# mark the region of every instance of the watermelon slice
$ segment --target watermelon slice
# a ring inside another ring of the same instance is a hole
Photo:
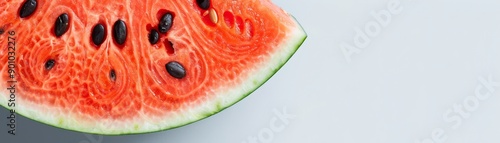
[[[306,34],[293,17],[268,0],[248,0],[242,1],[220,0],[154,0],[136,1],[114,0],[2,0],[0,4],[0,43],[1,49],[0,104],[6,108],[31,119],[54,126],[70,130],[90,133],[114,135],[152,132],[174,128],[194,122],[219,112],[250,94],[272,76],[294,53],[306,38]]]

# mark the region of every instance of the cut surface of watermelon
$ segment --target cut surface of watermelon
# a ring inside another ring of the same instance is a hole
[[[221,111],[245,97],[264,83],[286,63],[306,38],[306,33],[293,17],[268,0],[250,0],[242,1],[220,0],[190,0],[184,1],[148,0],[140,1],[106,0],[68,1],[62,0],[8,0],[0,2],[0,46],[2,46],[0,53],[0,104],[6,108],[31,119],[47,124],[65,129],[89,133],[114,135],[152,132],[174,128],[200,120]]]

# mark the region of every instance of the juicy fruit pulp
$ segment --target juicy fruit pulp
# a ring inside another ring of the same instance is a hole
[[[0,51],[1,70],[0,77],[0,104],[8,108],[15,108],[16,112],[32,119],[55,126],[72,130],[101,134],[125,134],[149,132],[173,128],[199,120],[216,113],[240,100],[261,85],[287,61],[304,40],[306,36],[299,24],[290,16],[267,0],[232,1],[228,0],[198,0],[176,1],[155,0],[135,1],[113,0],[64,1],[36,0],[9,0],[0,2],[0,28],[7,32],[0,34],[0,44],[4,50]],[[7,106],[12,94],[15,95],[16,107]],[[6,89],[15,85],[15,94]],[[11,61],[15,67],[8,66]],[[7,82],[15,79],[16,83]]]

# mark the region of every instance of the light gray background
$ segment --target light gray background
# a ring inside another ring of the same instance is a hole
[[[293,0],[274,0],[275,3],[295,16],[304,27],[309,37],[291,60],[270,80],[250,96],[228,109],[207,119],[176,129],[149,134],[121,136],[92,136],[47,126],[22,117],[17,118],[17,136],[7,135],[6,121],[7,110],[1,109],[0,142],[49,142],[82,143],[143,142],[202,143],[250,143],[254,137],[259,143],[265,141],[279,143],[327,143],[340,142],[359,143],[363,142],[398,143],[419,143],[427,139],[426,143],[431,143],[433,134],[440,136],[441,142],[458,143],[500,143],[500,87],[495,87],[492,96],[484,100],[477,100],[475,109],[467,112],[467,118],[454,113],[449,116],[458,117],[462,122],[455,128],[451,127],[458,123],[447,121],[442,117],[456,105],[472,104],[477,86],[483,86],[479,79],[492,76],[494,82],[500,82],[500,1],[494,0],[462,1],[458,0],[396,0],[402,9],[400,13],[391,15],[391,20],[385,27],[381,27],[378,35],[370,37],[370,44],[351,56],[349,63],[341,49],[341,43],[353,45],[357,26],[364,31],[364,26],[372,24],[377,20],[369,13],[388,9],[389,0]],[[276,112],[285,110],[294,117],[284,124]],[[285,129],[272,131],[274,121]],[[483,88],[482,93],[489,92]]]

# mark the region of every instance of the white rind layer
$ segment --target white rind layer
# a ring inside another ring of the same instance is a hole
[[[0,104],[9,110],[14,109],[17,115],[21,114],[26,117],[39,121],[46,124],[63,128],[70,130],[76,130],[91,133],[100,134],[115,135],[141,133],[153,132],[178,127],[203,119],[216,113],[236,103],[251,93],[263,84],[282,67],[301,45],[307,36],[300,24],[293,20],[294,24],[291,24],[290,30],[284,43],[280,43],[280,48],[276,51],[264,57],[269,57],[269,59],[262,60],[259,66],[252,71],[248,72],[248,75],[241,75],[247,78],[235,87],[227,88],[222,88],[212,92],[218,94],[210,100],[204,101],[198,106],[194,106],[188,110],[181,110],[174,115],[170,114],[169,117],[156,117],[156,119],[148,117],[145,115],[126,121],[103,120],[92,126],[87,125],[75,120],[71,114],[79,114],[77,113],[69,113],[69,116],[61,114],[66,112],[53,107],[41,106],[37,104],[25,101],[17,97],[15,103],[15,107],[8,107],[9,93],[6,87],[1,87],[0,92]],[[6,82],[6,78],[0,81]]]

